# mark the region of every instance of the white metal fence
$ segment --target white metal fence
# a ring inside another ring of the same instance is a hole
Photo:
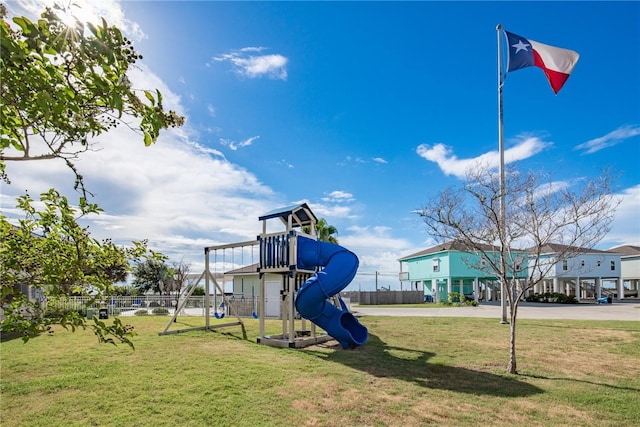
[[[190,296],[182,306],[183,300],[175,296],[146,295],[137,297],[125,296],[115,296],[103,301],[96,301],[89,297],[71,297],[67,299],[49,300],[44,303],[44,310],[70,310],[89,315],[97,315],[100,309],[107,309],[107,313],[111,316],[121,316],[134,315],[139,310],[145,310],[150,314],[158,307],[164,308],[172,315],[180,302],[182,308],[179,315],[184,316],[204,316],[206,313],[205,296]],[[225,304],[222,295],[210,295],[209,300],[209,307],[210,313],[217,313],[226,315],[233,314],[229,305],[232,305],[240,317],[256,317],[258,308],[258,297],[228,296],[228,304]]]

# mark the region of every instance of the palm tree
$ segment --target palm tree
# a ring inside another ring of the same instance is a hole
[[[320,218],[316,224],[316,228],[318,237],[320,241],[330,242],[331,243],[338,244],[338,239],[334,236],[338,234],[337,228],[333,226],[328,224],[324,218]],[[303,226],[303,232],[309,234],[311,231],[311,226]]]

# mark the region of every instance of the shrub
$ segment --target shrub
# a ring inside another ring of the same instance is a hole
[[[474,299],[468,298],[463,294],[456,292],[452,292],[448,294],[448,300],[441,303],[444,305],[469,306],[478,306],[478,304]]]
[[[141,309],[134,312],[135,317],[136,316],[145,316],[149,314],[147,310],[145,309]]]
[[[168,309],[167,309],[163,307],[155,307],[154,309],[153,307],[152,314],[155,315],[168,315],[169,313]]]
[[[448,294],[448,302],[451,303],[459,303],[459,302],[464,300],[464,296],[457,292],[452,292]]]
[[[539,299],[539,294],[528,294],[530,295],[526,296],[525,301],[530,302],[540,302]]]
[[[576,299],[575,295],[557,294],[556,301],[557,303],[566,304],[573,304],[577,303],[577,299]]]
[[[199,286],[195,288],[192,293],[191,296],[203,296],[205,295],[205,291],[203,287]],[[189,287],[188,287],[186,291],[189,292],[191,286],[194,286],[192,285]]]
[[[77,313],[78,315],[82,315],[82,310],[73,310],[69,308],[62,307],[53,305],[54,304],[48,304],[44,312],[43,316],[46,318],[60,318],[71,315],[71,313]]]
[[[573,295],[567,295],[563,293],[551,293],[547,292],[542,294],[533,294],[526,297],[527,302],[551,303],[568,304],[576,304],[578,299]]]

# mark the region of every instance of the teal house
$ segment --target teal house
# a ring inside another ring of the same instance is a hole
[[[398,259],[400,263],[400,279],[405,289],[424,290],[425,301],[446,301],[450,293],[457,293],[464,294],[466,298],[478,301],[495,301],[500,299],[500,283],[496,276],[491,274],[486,261],[480,253],[475,253],[466,248],[461,242],[450,241]],[[526,279],[527,254],[523,251],[519,256],[515,268],[518,278]],[[498,256],[499,248],[488,246],[483,248],[484,256]]]

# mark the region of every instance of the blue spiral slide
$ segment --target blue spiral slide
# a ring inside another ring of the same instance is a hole
[[[340,343],[344,349],[353,348],[364,344],[368,337],[368,330],[347,309],[341,299],[341,309],[330,303],[328,299],[343,290],[354,278],[358,268],[359,262],[355,254],[339,245],[297,236],[297,263],[299,269],[312,270],[319,266],[324,268],[316,273],[304,283],[298,292],[295,302],[296,308],[302,317],[311,321],[323,329]]]

